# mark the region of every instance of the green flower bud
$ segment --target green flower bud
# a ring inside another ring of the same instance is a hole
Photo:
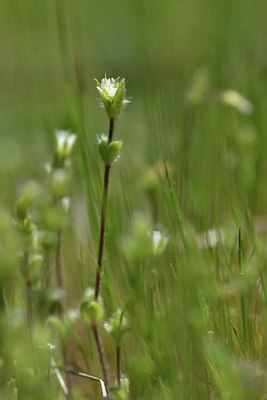
[[[21,196],[18,201],[16,210],[17,216],[22,221],[26,219],[28,214],[29,207],[33,204],[40,194],[40,187],[34,182],[28,182],[24,187],[22,191]]]
[[[23,223],[23,233],[27,234],[28,235],[32,234],[33,232],[36,228],[36,227],[32,221],[31,218],[26,218]]]
[[[54,200],[58,200],[63,198],[68,194],[70,183],[70,174],[68,173],[63,169],[59,169],[55,170],[52,176],[50,190],[51,190],[51,194]]]
[[[60,337],[63,343],[65,343],[68,335],[67,329],[64,323],[59,317],[55,316],[50,316],[48,320],[48,323],[56,330]]]
[[[125,79],[120,80],[120,78],[115,79],[111,78],[106,78],[106,77],[101,80],[100,84],[96,79],[97,85],[97,90],[99,91],[104,108],[105,108],[109,118],[113,119],[118,117],[124,105],[128,103],[128,100],[125,99],[125,94],[126,90],[125,85]]]
[[[127,331],[128,327],[128,323],[127,319],[123,316],[123,313],[121,309],[118,309],[113,315],[110,319],[108,323],[105,323],[104,328],[105,326],[106,331],[112,336],[116,344],[116,346],[120,346],[122,338],[125,332]]]
[[[114,162],[119,155],[122,146],[122,142],[120,141],[113,141],[110,143],[108,143],[108,137],[104,134],[103,134],[99,136],[98,141],[99,148],[99,152],[104,163],[109,166]]]
[[[65,343],[67,339],[73,328],[74,324],[78,317],[78,313],[77,310],[69,310],[64,313],[63,319],[58,317],[59,316],[50,316],[48,320],[48,324],[49,322],[57,331],[63,341],[63,343]]]
[[[86,289],[83,294],[82,301],[83,302],[90,302],[94,300],[94,289],[90,287],[86,288]]]
[[[54,165],[56,168],[60,168],[64,167],[66,159],[69,157],[73,149],[77,136],[77,135],[64,130],[57,130],[55,136],[56,134],[56,154],[55,158]]]
[[[103,309],[99,303],[95,301],[90,301],[92,302],[86,302],[81,304],[80,309],[81,316],[83,320],[91,325],[95,325],[100,322],[103,317],[104,313]]]
[[[47,231],[43,231],[40,237],[40,242],[42,246],[46,249],[48,249],[56,245],[57,239],[57,233],[55,232]]]
[[[112,386],[111,388],[110,386],[110,391],[114,400],[127,400],[127,394],[123,389],[118,386]]]
[[[110,392],[112,393],[112,397],[116,400],[125,400],[128,398],[129,390],[129,380],[127,376],[122,376],[121,379],[121,386],[114,386],[110,387]]]
[[[58,204],[54,204],[50,205],[48,204],[44,204],[40,211],[40,213],[38,217],[38,222],[40,227],[45,231],[52,231],[56,232],[59,230],[63,229],[66,225],[68,216],[62,204]]]
[[[80,313],[83,320],[87,323],[91,325],[95,325],[99,322],[100,322],[104,315],[102,298],[100,296],[97,302],[95,301],[94,297],[95,293],[93,288],[87,288],[84,293],[83,296],[80,308]]]
[[[20,232],[21,236],[22,243],[25,251],[28,251],[29,249],[33,244],[33,237],[35,230],[36,232],[36,227],[34,223],[32,222],[31,218],[28,217],[22,221],[19,221],[17,225],[18,231]]]

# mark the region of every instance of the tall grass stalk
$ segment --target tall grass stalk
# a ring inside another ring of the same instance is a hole
[[[243,325],[243,333],[245,344],[247,341],[247,322],[246,307],[245,300],[242,287],[241,288],[241,292],[240,296],[241,306],[242,317]],[[239,273],[241,281],[242,279],[243,270],[242,272],[243,263],[243,252],[242,239],[242,235],[241,228],[239,228],[238,241],[238,257]]]

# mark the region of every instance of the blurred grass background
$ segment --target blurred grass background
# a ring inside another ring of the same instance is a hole
[[[62,128],[83,129],[87,138],[89,148],[93,147],[95,133],[106,130],[103,115],[97,105],[93,78],[100,78],[105,74],[126,77],[129,96],[133,99],[129,112],[125,114],[118,128],[125,142],[125,159],[134,154],[133,159],[153,163],[163,155],[175,164],[178,180],[182,180],[185,169],[189,171],[186,184],[193,193],[184,202],[189,211],[193,213],[193,203],[197,202],[198,218],[211,224],[216,217],[211,204],[216,204],[220,214],[230,206],[223,194],[230,192],[233,197],[238,190],[239,173],[224,167],[222,161],[226,153],[242,150],[234,137],[238,126],[252,125],[257,137],[251,151],[253,160],[250,182],[243,178],[253,212],[262,213],[266,202],[266,192],[264,182],[266,164],[264,160],[266,145],[264,138],[266,90],[266,58],[265,53],[266,31],[264,16],[265,6],[261,1],[227,1],[163,2],[157,1],[115,2],[111,4],[101,1],[94,4],[88,2],[56,1],[37,2],[12,0],[1,2],[1,125],[2,179],[8,176],[12,183],[16,182],[18,169],[22,166],[25,172],[35,170],[36,160],[44,159],[55,127]],[[193,116],[189,116],[189,127],[185,127],[185,95],[194,74],[199,68],[206,68],[213,91],[231,88],[239,91],[252,101],[256,109],[251,117],[240,117],[211,100]],[[198,184],[203,177],[210,198],[201,199],[203,185]],[[185,140],[187,147],[185,155],[183,144]],[[237,153],[237,165],[241,162]]]
[[[29,179],[43,180],[44,173],[42,167],[53,151],[55,129],[69,129],[79,134],[74,159],[74,176],[72,225],[66,233],[64,254],[68,304],[75,308],[83,287],[94,284],[94,268],[90,260],[95,259],[99,225],[99,212],[102,193],[102,165],[96,150],[96,134],[107,131],[108,126],[104,111],[99,108],[94,78],[100,79],[105,75],[126,77],[127,94],[131,101],[115,128],[115,136],[124,142],[121,159],[112,172],[106,247],[104,296],[108,315],[122,302],[129,301],[129,314],[134,334],[124,341],[123,367],[133,381],[132,398],[217,399],[263,399],[266,368],[266,300],[261,289],[256,329],[252,318],[259,278],[263,287],[266,264],[266,244],[264,236],[254,236],[253,217],[266,214],[267,196],[266,176],[267,82],[267,4],[259,0],[190,0],[105,1],[65,0],[3,0],[0,4],[0,153],[1,205],[13,215],[18,192],[22,184]],[[224,242],[215,248],[198,252],[193,245],[188,255],[180,245],[181,232],[177,223],[174,196],[179,200],[185,230],[196,235],[213,227],[231,227]],[[170,238],[166,253],[156,259],[144,253],[145,249],[130,242],[135,236],[139,237],[148,228],[164,230]],[[236,90],[252,102],[254,109],[252,115],[245,115],[218,101],[218,93],[226,89]],[[238,282],[237,249],[238,230],[241,225],[244,236],[246,262],[253,248],[258,250],[241,289]],[[243,335],[246,358],[236,341],[229,321],[234,320],[242,337],[240,292],[245,295],[249,333]],[[188,94],[197,73],[204,77],[207,87],[205,99],[194,104],[189,103]],[[168,163],[174,197],[170,197],[170,187],[165,176],[163,161]],[[208,331],[216,337],[211,345],[206,336]]]

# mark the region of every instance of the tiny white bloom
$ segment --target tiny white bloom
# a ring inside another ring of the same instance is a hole
[[[115,78],[117,79],[111,78],[107,78],[106,76],[101,80],[101,84],[96,78],[96,87],[101,96],[102,104],[106,110],[109,118],[114,118],[118,117],[124,105],[129,102],[125,99],[125,79]]]
[[[77,136],[76,134],[70,134],[67,139],[68,149],[72,150],[73,147],[76,140]]]
[[[244,114],[251,114],[253,111],[253,104],[239,93],[237,91],[231,90],[225,90],[219,94],[219,99],[226,104],[227,104],[235,108],[240,112]]]
[[[163,235],[160,231],[156,230],[155,229],[152,233],[152,237],[153,249],[154,254],[157,255],[161,254],[164,251],[167,244],[169,240],[168,236]]]
[[[77,137],[77,135],[64,130],[57,130],[56,132],[56,136],[57,150],[58,154],[65,157],[68,157],[72,151],[75,142]]]
[[[117,91],[118,87],[118,81],[114,81],[116,80],[113,78],[106,78],[106,77],[101,80],[101,84],[99,84],[98,83],[97,88],[101,95],[102,94],[107,96],[111,99],[114,97]]]
[[[58,150],[64,149],[63,148],[65,143],[68,135],[68,132],[64,130],[57,130],[56,133],[56,138],[57,146]]]
[[[155,248],[157,248],[160,242],[162,236],[160,231],[154,230],[153,233],[153,244]]]

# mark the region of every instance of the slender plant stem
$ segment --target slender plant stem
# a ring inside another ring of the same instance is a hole
[[[107,203],[107,198],[108,188],[109,178],[110,166],[105,165],[104,180],[104,185],[103,196],[101,213],[101,217],[100,234],[99,239],[98,260],[98,265],[96,277],[95,290],[95,300],[97,300],[100,292],[100,286],[101,276],[103,257],[104,246],[105,232],[106,213]]]
[[[61,289],[63,289],[62,266],[61,250],[62,246],[62,233],[59,229],[57,236],[57,240],[56,253],[55,262],[56,272],[57,286]],[[67,368],[68,362],[67,346],[66,343],[61,342],[61,348],[63,360],[63,364],[65,368]],[[71,386],[72,386],[70,377],[67,373],[66,376],[66,382],[67,388],[66,399],[69,400],[71,399]],[[59,301],[58,308],[58,313],[61,319],[63,316],[64,311],[61,303]]]
[[[109,132],[109,143],[111,142],[113,138],[114,128],[114,119],[112,118],[110,119]]]
[[[121,350],[120,346],[117,346],[116,349],[116,371],[118,386],[121,387],[121,381],[120,364],[120,358]]]
[[[169,186],[171,198],[174,206],[177,222],[183,244],[186,251],[188,251],[188,243],[184,229],[183,224],[182,216],[179,202],[175,192],[173,183],[172,183],[166,162],[164,162],[165,172],[166,178]]]
[[[100,292],[101,274],[102,270],[103,256],[104,248],[105,230],[106,220],[107,200],[109,180],[110,169],[110,165],[105,165],[104,178],[103,197],[102,201],[101,214],[100,233],[99,237],[98,260],[98,266],[96,275],[95,292],[95,299],[97,302]],[[97,325],[93,326],[93,331],[97,347],[100,362],[105,383],[108,388],[109,385],[109,378],[108,367],[105,352],[101,338],[98,329]],[[110,119],[109,130],[109,137],[108,141],[110,144],[113,138],[114,128],[114,119]]]
[[[31,296],[32,296],[32,285],[30,280],[27,280],[26,282],[27,294],[26,292],[27,300],[28,316],[28,320],[29,330],[32,335],[33,316],[33,308]]]
[[[99,333],[97,325],[94,325],[92,328],[96,343],[100,362],[101,363],[101,367],[103,374],[105,384],[107,387],[108,388],[110,382],[109,381],[109,377],[108,366],[104,349],[101,337]]]
[[[28,325],[30,334],[32,334],[33,314],[32,295],[32,285],[31,280],[28,279],[27,278],[25,283],[26,285],[26,293],[27,309]],[[28,268],[29,256],[27,251],[25,251],[24,256],[25,266],[25,270],[29,269]]]
[[[96,277],[95,290],[95,300],[97,300],[99,295],[100,289],[101,273],[102,269],[103,255],[104,247],[105,229],[106,215],[107,203],[107,199],[109,180],[110,166],[105,164],[104,180],[103,197],[102,202],[101,215],[100,234],[99,238],[98,259],[98,265]],[[109,143],[113,140],[114,125],[114,119],[110,119],[109,132]]]
[[[57,286],[61,289],[63,288],[62,269],[61,253],[62,235],[61,231],[58,231],[57,236],[56,256],[55,262],[56,272]],[[60,307],[59,312],[61,315],[62,313],[62,307]]]
[[[239,272],[241,278],[243,263],[243,252],[242,235],[241,228],[239,228],[238,243],[238,256]],[[241,292],[240,296],[241,308],[243,324],[243,329],[244,339],[246,342],[247,338],[247,330],[246,313],[246,309],[244,296],[242,292]]]

